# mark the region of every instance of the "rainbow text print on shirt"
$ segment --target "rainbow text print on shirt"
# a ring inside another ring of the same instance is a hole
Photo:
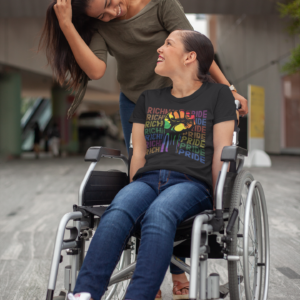
[[[148,107],[145,125],[145,136],[147,144],[147,154],[162,152],[176,153],[184,156],[204,164],[205,162],[205,149],[206,127],[207,110],[196,111],[179,109],[180,110],[158,108],[154,107]]]

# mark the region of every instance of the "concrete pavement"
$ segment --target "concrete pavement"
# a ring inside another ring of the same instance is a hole
[[[72,211],[72,204],[76,204],[79,185],[89,165],[79,157],[52,159],[47,156],[35,161],[32,156],[21,159],[1,163],[0,174],[0,300],[36,300],[45,299],[55,235],[60,218],[67,212]],[[269,295],[269,299],[280,300],[288,299],[293,300],[300,299],[300,163],[300,157],[292,156],[271,156],[273,168],[252,168],[251,171],[256,179],[262,183],[266,195],[269,215],[271,246],[271,271]],[[119,168],[125,171],[121,161],[104,159],[99,169],[104,170]],[[168,272],[162,287],[163,299],[168,300],[172,299],[171,290],[171,280]],[[226,261],[212,261],[210,268],[213,272],[217,268],[220,274],[226,274]],[[63,266],[59,271],[58,289],[63,286]],[[68,263],[65,255],[63,265]]]

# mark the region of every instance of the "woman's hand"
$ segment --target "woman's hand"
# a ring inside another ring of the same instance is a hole
[[[59,24],[61,28],[66,25],[70,25],[68,24],[72,23],[72,11],[71,0],[57,0],[57,2],[54,6],[54,10],[56,14]]]
[[[210,74],[217,83],[219,83],[230,86],[230,84],[218,66],[215,62],[214,60],[209,70]],[[235,98],[235,99],[240,101],[241,105],[241,109],[239,109],[239,112],[242,117],[246,115],[248,112],[248,102],[244,97],[233,91],[233,95]]]
[[[57,0],[57,3],[53,7],[59,23],[60,28],[68,42],[76,61],[80,67],[90,79],[97,80],[103,77],[106,70],[106,63],[97,57],[92,51],[79,34],[74,25],[72,21],[72,11],[71,0]]]
[[[239,109],[239,113],[241,117],[245,116],[248,112],[248,103],[247,99],[246,99],[242,96],[236,92],[233,91],[233,95],[235,99],[235,100],[239,100],[241,104],[241,108]]]

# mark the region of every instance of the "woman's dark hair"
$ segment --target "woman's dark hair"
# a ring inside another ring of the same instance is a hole
[[[60,28],[59,23],[54,10],[54,5],[58,1],[54,0],[49,6],[46,13],[46,19],[40,40],[39,49],[45,49],[48,62],[50,64],[59,83],[62,84],[67,80],[67,84],[73,89],[77,89],[84,75],[84,73],[77,63],[69,45],[63,33]],[[95,25],[96,19],[89,17],[85,14],[87,6],[91,0],[72,0],[72,21],[79,34],[88,46],[96,30]]]
[[[186,30],[180,30],[182,41],[186,52],[190,52],[194,51],[196,53],[198,62],[198,71],[197,76],[201,82],[211,82],[216,83],[208,73],[211,65],[214,59],[214,49],[212,44],[210,40],[204,35],[196,31]]]

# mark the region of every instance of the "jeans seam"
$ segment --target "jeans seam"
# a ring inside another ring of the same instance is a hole
[[[188,176],[184,173],[185,178],[190,181],[193,182],[189,177],[188,179]]]
[[[167,171],[169,172],[168,175],[166,182],[163,184],[161,185],[163,186],[167,184],[169,180],[171,171],[169,170]]]

